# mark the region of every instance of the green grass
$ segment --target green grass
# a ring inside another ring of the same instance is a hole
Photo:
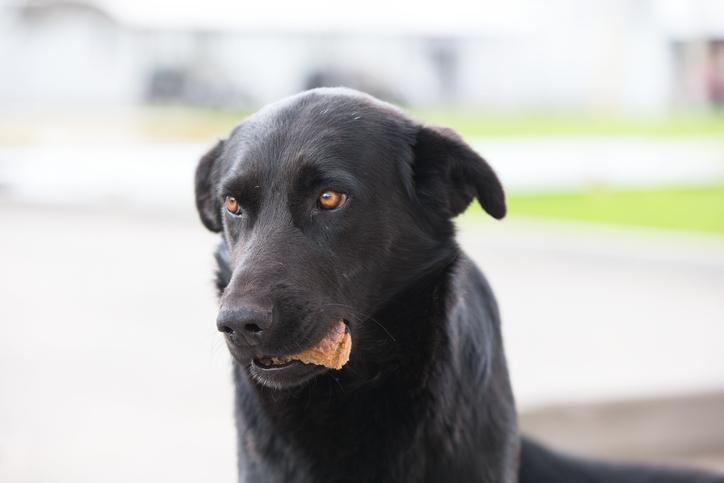
[[[724,183],[705,187],[667,188],[644,190],[609,190],[599,189],[576,193],[525,195],[511,195],[508,199],[508,216],[514,219],[519,216],[631,226],[660,228],[665,229],[724,234]],[[466,216],[483,216],[480,208],[476,206],[467,211]]]
[[[554,114],[542,115],[527,114],[515,115],[488,115],[478,112],[469,112],[450,110],[411,110],[410,113],[415,117],[429,123],[453,128],[466,137],[538,137],[561,136],[629,136],[660,138],[683,137],[717,137],[724,140],[724,112],[678,113],[662,117],[621,117],[585,115],[558,115]]]

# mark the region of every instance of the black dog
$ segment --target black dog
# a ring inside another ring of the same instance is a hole
[[[492,169],[451,130],[419,125],[393,106],[348,89],[316,89],[268,106],[249,118],[201,159],[196,175],[197,206],[205,227],[224,234],[217,256],[221,307],[217,323],[234,358],[240,473],[249,482],[515,482],[527,482],[724,481],[718,478],[690,474],[673,476],[567,460],[519,438],[495,299],[483,275],[455,243],[452,219],[477,198],[487,213],[501,219],[506,213],[503,189]],[[300,352],[323,339],[342,319],[353,339],[350,361],[339,371],[295,361],[278,364],[273,359]]]

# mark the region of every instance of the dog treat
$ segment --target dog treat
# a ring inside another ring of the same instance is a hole
[[[273,362],[278,363],[284,363],[293,360],[298,360],[304,363],[320,365],[333,369],[340,369],[348,362],[350,355],[352,343],[351,336],[348,329],[344,323],[341,321],[336,324],[324,338],[312,347],[302,352],[288,356],[272,358]]]

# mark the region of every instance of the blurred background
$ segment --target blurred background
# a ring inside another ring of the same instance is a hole
[[[500,301],[511,373],[525,431],[561,449],[597,457],[688,465],[724,471],[724,3],[714,0],[551,0],[399,2],[264,1],[0,0],[0,482],[236,481],[230,359],[215,326],[212,251],[218,239],[199,224],[193,204],[192,174],[200,154],[246,115],[266,103],[311,87],[347,85],[399,104],[419,119],[455,128],[495,167],[509,192],[509,218],[495,223],[474,206],[459,221],[461,243],[489,277]]]

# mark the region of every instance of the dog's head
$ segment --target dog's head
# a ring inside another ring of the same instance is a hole
[[[392,106],[352,90],[335,88],[309,91],[268,106],[245,120],[201,159],[196,172],[196,201],[201,220],[207,228],[224,236],[220,251],[220,308],[217,324],[234,358],[243,365],[257,382],[270,387],[288,387],[301,384],[327,369],[318,365],[285,360],[323,340],[343,322],[353,336],[352,361],[366,340],[383,347],[379,324],[366,323],[399,292],[442,265],[451,262],[456,254],[451,220],[477,198],[485,210],[495,218],[502,218],[506,211],[503,190],[491,167],[452,131],[420,125]]]

